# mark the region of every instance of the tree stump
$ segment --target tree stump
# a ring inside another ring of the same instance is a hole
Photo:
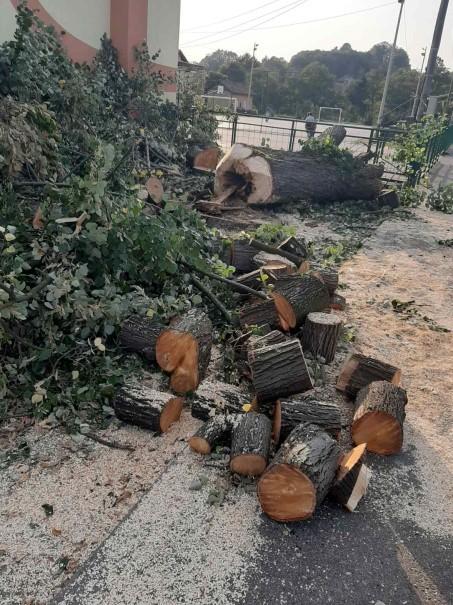
[[[332,497],[341,504],[349,511],[353,512],[361,499],[366,493],[370,477],[370,470],[363,464],[363,460],[366,450],[366,444],[362,444],[349,451],[342,459],[337,474],[336,480],[329,494]]]
[[[340,372],[337,382],[336,389],[350,396],[355,397],[360,389],[375,381],[385,380],[399,386],[401,379],[401,370],[385,362],[356,353],[352,353],[347,359]]]
[[[312,352],[315,357],[322,356],[327,364],[331,363],[335,357],[338,341],[342,333],[343,323],[339,317],[333,314],[321,313],[310,313],[307,318],[303,328],[303,349]]]
[[[145,186],[147,192],[150,198],[157,204],[161,204],[164,194],[164,189],[161,181],[156,177],[150,177],[147,182]]]
[[[219,415],[221,414],[212,417],[203,424],[193,437],[190,438],[188,442],[192,450],[203,455],[209,454],[214,446],[226,443],[233,427],[238,421],[238,417],[233,415]]]
[[[307,368],[300,343],[296,338],[285,342],[258,349],[250,352],[249,363],[252,373],[252,378],[258,403],[274,402],[280,398],[303,392],[313,388],[313,384]]]
[[[318,426],[308,423],[301,423],[294,429],[278,451],[270,467],[261,477],[258,484],[258,497],[263,511],[271,518],[277,521],[286,522],[303,520],[311,517],[317,504],[321,503],[327,494],[334,480],[339,461],[340,449],[336,441]]]
[[[120,389],[115,398],[113,404],[116,416],[121,420],[157,432],[165,433],[173,423],[179,420],[184,403],[184,399],[152,389],[143,385],[135,384],[127,385]]]
[[[206,421],[216,415],[233,415],[239,413],[243,413],[243,406],[250,402],[250,398],[237,386],[219,382],[211,382],[205,381],[199,387],[196,393],[191,396],[191,413],[193,417],[201,420]]]
[[[323,310],[329,306],[330,298],[326,286],[318,279],[311,275],[302,275],[281,279],[276,282],[274,292],[271,294],[274,299],[278,314],[283,318],[290,328],[294,328],[300,325],[309,313]]]
[[[299,398],[295,396],[293,399],[281,399],[280,402],[280,440],[284,441],[289,435],[295,427],[302,423],[310,423],[315,424],[323,429],[335,438],[337,438],[341,431],[341,413],[339,407],[334,404],[323,402],[313,398],[313,396]]]
[[[164,327],[160,320],[139,316],[132,316],[125,321],[122,326],[119,337],[120,346],[128,351],[137,353],[142,355],[148,362],[156,362],[156,343],[158,338]]]
[[[160,367],[165,371],[171,374],[170,386],[176,393],[186,393],[195,390],[204,377],[210,360],[212,341],[212,325],[207,315],[198,309],[191,309],[182,317],[175,319],[168,328],[161,333],[156,342],[156,360]]]
[[[402,446],[403,438],[403,426],[405,418],[405,407],[407,403],[407,395],[405,390],[395,385],[385,381],[378,381],[370,384],[359,391],[356,401],[356,409],[351,430],[352,438],[355,444],[366,443],[369,451],[379,454],[388,455],[399,452]]]
[[[262,474],[266,468],[269,454],[272,427],[272,423],[265,415],[253,412],[242,415],[232,433],[231,457],[230,468],[232,472],[245,476],[258,476]]]

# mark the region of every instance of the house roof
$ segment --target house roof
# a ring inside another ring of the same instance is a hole
[[[244,83],[227,79],[220,84],[224,87],[224,91],[233,95],[237,95],[248,96],[248,87],[246,83]],[[217,94],[217,87],[208,91],[208,94],[213,94],[213,95]]]
[[[197,64],[189,62],[182,50],[178,49],[178,67],[181,68],[187,69],[193,71],[206,71],[204,66]]]

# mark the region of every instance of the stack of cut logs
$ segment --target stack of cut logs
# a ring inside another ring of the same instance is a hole
[[[249,382],[250,389],[205,379],[211,355],[212,326],[207,314],[195,308],[166,325],[148,318],[132,317],[123,325],[120,340],[124,349],[140,354],[170,375],[171,394],[157,391],[143,385],[127,385],[120,390],[114,402],[115,412],[120,419],[159,432],[164,432],[179,418],[185,402],[189,403],[192,415],[205,422],[188,442],[193,451],[207,456],[218,446],[230,447],[230,471],[242,476],[259,477],[257,491],[262,510],[274,520],[286,522],[307,519],[328,494],[352,512],[368,488],[369,472],[364,463],[366,451],[388,456],[401,450],[407,397],[400,385],[401,371],[388,363],[356,353],[351,354],[340,371],[335,388],[346,397],[355,399],[355,412],[350,432],[355,448],[342,453],[338,442],[342,426],[341,409],[327,398],[322,388],[315,388],[305,354],[327,365],[334,361],[343,326],[341,318],[331,310],[345,310],[345,299],[337,293],[338,273],[332,268],[309,266],[305,244],[292,236],[276,247],[253,240],[239,240],[228,243],[227,261],[236,268],[235,285],[246,286],[248,294],[239,313],[243,336],[238,340],[237,357]]]

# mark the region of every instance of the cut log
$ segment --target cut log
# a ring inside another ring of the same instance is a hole
[[[159,336],[164,328],[164,326],[160,320],[139,316],[132,316],[122,324],[119,340],[121,347],[128,351],[137,353],[141,355],[150,362],[156,362],[156,343]]]
[[[318,269],[312,274],[319,279],[325,284],[330,296],[332,296],[337,288],[339,283],[339,278],[338,271],[333,268],[321,268],[323,269]]]
[[[332,497],[341,504],[348,510],[353,512],[361,499],[366,493],[369,482],[370,475],[370,471],[363,463],[363,459],[366,452],[366,444],[362,444],[349,451],[342,459],[337,474],[336,480],[329,494]]]
[[[325,363],[329,364],[334,360],[337,348],[337,344],[342,332],[343,322],[337,315],[324,313],[310,313],[307,318],[303,328],[303,349],[310,352],[317,358],[321,356],[325,359]]]
[[[400,205],[400,200],[397,191],[393,190],[384,190],[379,196],[377,201],[380,207],[384,207],[386,206],[396,210]]]
[[[121,420],[157,432],[167,432],[171,424],[179,420],[184,403],[184,399],[138,384],[124,386],[118,393],[114,399],[113,406],[116,416]]]
[[[278,245],[278,249],[292,254],[299,258],[301,262],[309,256],[308,249],[306,244],[303,238],[298,238],[291,236]]]
[[[346,136],[347,132],[345,127],[341,125],[334,125],[329,127],[322,132],[317,138],[318,140],[323,141],[329,139],[338,147],[343,141]]]
[[[300,325],[308,314],[312,312],[321,311],[328,307],[330,302],[330,297],[326,287],[320,280],[311,275],[300,275],[292,277],[282,278],[276,282],[272,295],[278,313],[292,329]]]
[[[161,203],[163,198],[164,192],[163,186],[160,180],[156,177],[150,177],[146,183],[145,188],[148,193],[149,197],[157,204]]]
[[[339,461],[340,449],[336,441],[318,426],[308,423],[301,423],[294,429],[278,451],[270,467],[261,477],[258,484],[258,497],[263,511],[272,519],[282,522],[300,521],[311,517],[317,504],[321,503],[329,491],[334,480]]]
[[[266,205],[290,201],[309,200],[314,202],[356,200],[371,200],[376,198],[382,190],[381,178],[385,168],[380,165],[363,165],[359,162],[353,163],[350,170],[346,173],[343,167],[333,159],[322,155],[316,155],[308,151],[295,152],[253,148],[240,144],[235,144],[221,161],[216,169],[215,190],[217,195],[233,185],[237,186],[237,192],[249,205]]]
[[[199,146],[192,146],[189,150],[187,157],[190,166],[197,170],[214,173],[220,158],[220,148],[211,146],[206,148]]]
[[[259,404],[278,401],[278,399],[306,391],[314,387],[305,361],[300,343],[296,338],[282,343],[265,347],[250,352],[249,363],[252,373],[252,378],[257,400]]]
[[[254,261],[254,257],[256,254],[256,250],[250,245],[249,240],[233,240],[231,244],[231,248],[229,264],[234,267],[235,267],[238,272],[248,273],[257,268]]]
[[[193,394],[191,400],[191,413],[193,417],[204,421],[208,420],[216,415],[232,415],[243,412],[243,406],[250,402],[250,398],[237,386],[219,382],[211,382],[205,381],[199,387],[196,393]]]
[[[266,468],[269,454],[272,427],[272,423],[265,415],[253,412],[242,415],[236,426],[233,430],[232,435],[230,470],[235,473],[245,476],[258,476],[262,474]]]
[[[356,401],[356,409],[351,430],[352,438],[355,444],[366,443],[369,451],[379,454],[388,455],[399,452],[402,446],[403,438],[403,425],[405,418],[405,407],[407,403],[407,395],[405,390],[395,385],[385,381],[377,381],[370,384],[359,391]]]
[[[331,296],[330,305],[331,309],[335,310],[344,311],[346,307],[346,299],[342,296],[336,293]]]
[[[210,418],[188,441],[189,445],[193,451],[205,455],[211,453],[213,447],[227,443],[233,426],[238,423],[238,417],[233,415],[217,415]]]
[[[289,271],[287,264],[279,263],[274,261],[274,262],[265,264],[265,265],[249,273],[239,276],[235,281],[240,284],[253,288],[263,287],[263,285],[269,285],[273,284],[282,277],[288,275]]]
[[[257,250],[282,257],[283,257],[291,262],[295,265],[299,265],[304,259],[296,255],[282,249],[263,242],[257,239],[251,239],[249,245]]]
[[[281,421],[280,438],[282,442],[287,438],[294,428],[300,424],[308,422],[316,425],[322,428],[337,439],[341,430],[341,413],[339,407],[334,404],[321,401],[307,394],[307,397],[299,396],[288,400],[280,399]]]
[[[278,330],[274,330],[263,336],[251,336],[248,341],[248,357],[255,351],[266,347],[286,342],[288,341],[288,337],[284,334]]]
[[[251,326],[263,326],[268,325],[272,328],[281,327],[280,316],[279,318],[273,298],[266,301],[253,302],[244,306],[240,311],[239,318],[241,327],[244,329]]]
[[[286,267],[286,274],[290,274],[295,272],[297,268],[295,264],[281,256],[272,254],[265,252],[261,252],[255,255],[254,260],[255,265],[258,269],[266,265],[270,265],[275,264],[280,267],[282,266]]]
[[[336,386],[337,390],[345,393],[350,396],[355,397],[360,389],[375,381],[385,380],[398,386],[401,380],[401,370],[385,362],[356,353],[348,357],[340,372]]]
[[[165,371],[171,374],[170,386],[176,393],[186,393],[195,390],[204,377],[210,360],[212,341],[212,325],[207,315],[198,309],[191,309],[183,317],[177,318],[171,323],[170,327],[162,331],[156,342],[156,360],[160,367]]]

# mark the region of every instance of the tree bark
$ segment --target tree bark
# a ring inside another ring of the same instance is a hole
[[[212,341],[212,325],[207,315],[198,309],[191,309],[182,317],[176,318],[167,329],[162,332],[156,343],[156,359],[160,367],[165,371],[171,374],[170,386],[175,392],[186,393],[195,390],[204,377],[210,360]]]
[[[265,301],[254,302],[246,305],[240,310],[239,318],[241,327],[246,328],[249,326],[264,326],[268,325],[272,328],[280,327],[281,325],[280,319],[273,299]]]
[[[305,242],[302,238],[298,238],[291,236],[278,245],[278,249],[290,253],[299,258],[299,264],[309,257],[308,249]]]
[[[355,200],[371,200],[376,198],[382,190],[381,178],[384,171],[383,165],[363,165],[359,162],[354,162],[349,169],[334,160],[321,154],[316,155],[305,152],[290,152],[254,148],[236,143],[221,161],[216,169],[215,190],[217,195],[231,186],[232,182],[238,181],[237,189],[242,191],[242,195],[249,205],[266,205],[290,201],[309,200],[315,202]]]
[[[237,269],[237,271],[243,273],[248,273],[255,269],[256,267],[254,260],[254,256],[256,255],[256,251],[250,244],[249,240],[244,239],[242,240],[233,240],[231,244],[231,252],[229,264]]]
[[[366,494],[370,476],[369,470],[363,462],[366,451],[366,443],[356,447],[346,454],[342,459],[337,474],[336,480],[328,495],[333,498],[351,512],[353,512],[361,499]]]
[[[201,420],[206,421],[216,415],[233,415],[239,413],[243,413],[243,406],[251,401],[249,396],[236,386],[216,381],[212,382],[205,381],[199,387],[196,393],[191,396],[191,413],[193,417]]]
[[[250,356],[253,352],[266,347],[283,343],[289,340],[287,336],[278,330],[274,330],[263,336],[251,336],[248,341],[248,353],[247,357],[250,358]]]
[[[361,389],[357,395],[356,406],[351,432],[354,443],[359,444],[366,443],[368,450],[378,454],[387,455],[399,452],[402,446],[403,438],[403,426],[405,418],[405,407],[407,403],[407,395],[405,390],[395,385],[385,381],[376,381]]]
[[[321,313],[310,313],[307,318],[303,328],[303,349],[311,352],[317,358],[321,356],[325,359],[325,363],[329,364],[334,360],[338,341],[342,333],[343,323],[339,317],[333,314]]]
[[[360,389],[375,381],[386,380],[396,385],[400,385],[401,375],[401,370],[385,362],[356,353],[349,356],[342,368],[336,384],[336,389],[354,398]]]
[[[116,416],[121,420],[159,433],[168,431],[171,424],[179,419],[183,406],[184,400],[167,393],[164,393],[139,384],[131,384],[123,387],[117,394],[114,400],[113,405]]]
[[[159,336],[164,328],[164,326],[160,320],[139,316],[131,316],[122,325],[119,337],[121,347],[128,351],[140,354],[148,361],[154,363],[156,360],[156,343]]]
[[[296,338],[282,343],[261,348],[250,352],[249,361],[256,395],[259,404],[273,402],[281,398],[306,391],[313,388],[313,384],[307,368],[300,343]]]
[[[339,461],[340,449],[336,441],[318,426],[308,423],[301,423],[294,429],[278,451],[270,467],[262,476],[258,484],[258,496],[262,509],[268,516],[277,521],[286,522],[303,520],[311,517],[317,504],[321,503],[327,494],[334,480]]]
[[[232,434],[231,457],[230,468],[232,472],[246,476],[258,476],[262,474],[266,467],[269,454],[272,427],[272,423],[265,415],[252,412],[242,415]]]
[[[317,270],[312,274],[322,281],[325,285],[328,291],[330,296],[334,295],[339,283],[339,279],[338,270],[331,268],[322,268]]]
[[[321,311],[329,307],[330,299],[327,289],[323,282],[311,275],[303,275],[280,279],[276,283],[272,296],[274,299],[278,314],[286,321],[290,328],[294,328],[300,325],[308,314],[312,312]]]
[[[224,415],[220,414],[212,417],[203,424],[193,437],[190,438],[188,442],[192,450],[201,454],[207,454],[211,453],[213,447],[222,444],[226,444],[231,433],[232,428],[236,425],[239,420],[237,416],[233,415]]]
[[[320,401],[311,397],[301,398],[296,396],[288,400],[284,399],[280,400],[281,419],[280,440],[283,441],[287,438],[294,428],[301,423],[307,422],[315,424],[323,429],[334,437],[337,438],[341,430],[341,414],[340,409],[336,405]]]

